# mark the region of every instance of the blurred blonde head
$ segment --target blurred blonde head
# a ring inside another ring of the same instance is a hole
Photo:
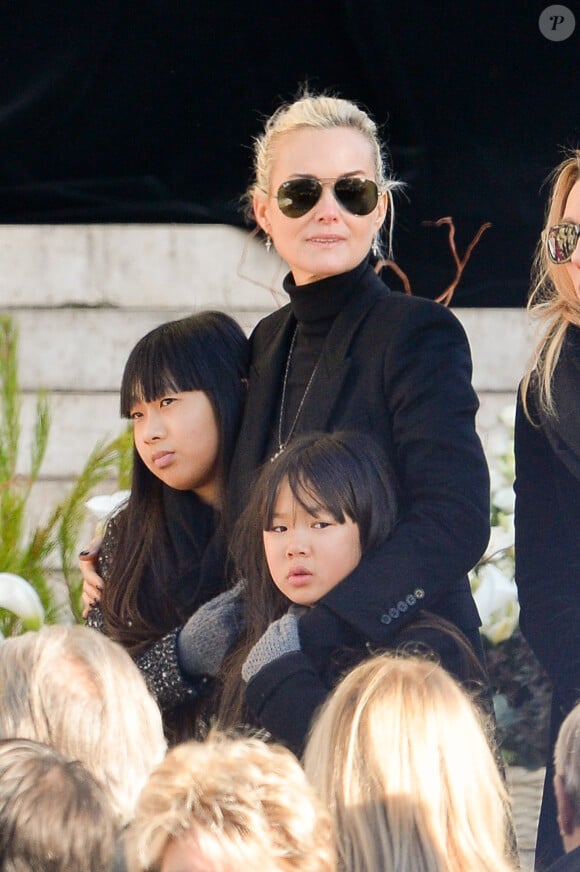
[[[552,172],[548,178],[550,189],[543,232],[536,248],[532,275],[533,285],[528,304],[528,309],[538,321],[539,337],[532,360],[522,382],[522,396],[527,410],[526,398],[532,377],[537,382],[539,405],[549,414],[555,414],[552,392],[552,380],[567,328],[571,324],[580,327],[580,302],[565,265],[555,264],[549,259],[545,240],[547,229],[562,222],[569,193],[580,178],[580,150],[572,150]]]
[[[111,799],[118,822],[123,825],[131,819],[139,793],[153,767],[163,759],[166,749],[160,712],[138,669],[127,652],[98,631],[82,626],[51,625],[37,631],[6,639],[0,646],[0,738],[29,738],[50,746],[70,760],[78,760],[103,784]]]
[[[152,774],[141,795],[134,820],[127,833],[127,855],[130,872],[170,870],[169,852],[179,844],[187,853],[187,871],[200,870],[207,872],[331,872],[335,869],[333,841],[329,816],[316,796],[296,758],[286,749],[277,745],[268,745],[256,738],[234,737],[212,732],[204,743],[190,742],[174,747]]]
[[[112,868],[117,835],[113,811],[107,793],[79,762],[68,760],[48,746],[26,739],[0,740],[0,866],[3,872],[99,872]]]
[[[402,872],[485,872],[511,869],[509,800],[478,711],[464,691],[444,669],[428,659],[391,654],[366,660],[344,678],[324,705],[313,727],[304,757],[305,771],[332,813],[340,868],[349,872],[382,872],[388,868]]]
[[[569,802],[571,811],[571,819],[570,823],[573,828],[580,828],[580,702],[569,713],[561,724],[554,750],[555,777],[560,780],[563,791]]]

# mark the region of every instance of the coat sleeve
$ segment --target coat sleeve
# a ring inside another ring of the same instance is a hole
[[[133,658],[146,681],[149,690],[163,711],[168,710],[181,703],[198,697],[205,689],[209,679],[201,675],[195,684],[181,669],[177,649],[178,629],[160,638],[144,651]],[[105,582],[110,580],[112,563],[118,544],[118,530],[114,515],[107,524],[98,557],[98,570]],[[98,604],[89,611],[86,624],[108,636],[107,628],[101,608]]]
[[[401,509],[399,522],[392,536],[375,550],[364,555],[358,567],[301,620],[300,633],[304,650],[311,654],[322,645],[340,646],[345,623],[376,644],[386,642],[423,607],[437,612],[441,599],[463,584],[463,596],[471,598],[466,575],[483,553],[489,538],[489,473],[475,424],[478,401],[471,383],[472,368],[470,350],[463,328],[453,314],[438,304],[415,300],[413,305],[402,307],[398,323],[392,326],[383,359],[383,392],[391,427],[387,435],[401,487]],[[477,611],[471,601],[471,626],[477,626]]]
[[[523,633],[550,678],[573,706],[580,693],[580,543],[578,526],[580,499],[580,482],[554,453],[542,429],[530,423],[518,398],[515,433],[516,479],[515,528],[516,580],[520,605],[520,624]],[[531,399],[532,418],[536,417]]]
[[[329,691],[307,657],[301,652],[292,652],[281,657],[264,667],[251,679],[246,688],[246,702],[262,728],[267,730],[275,740],[285,745],[298,756],[302,754],[311,722],[315,713],[327,696]]]

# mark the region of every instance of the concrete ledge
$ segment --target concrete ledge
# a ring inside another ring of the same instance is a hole
[[[195,307],[190,308],[137,310],[119,309],[17,309],[10,313],[19,331],[19,371],[21,388],[26,391],[35,391],[41,388],[57,391],[118,391],[126,359],[132,347],[147,332],[163,322],[191,314]],[[229,314],[236,318],[248,334],[255,324],[267,312],[263,311],[229,309]]]
[[[118,391],[123,367],[131,347],[146,332],[162,322],[200,309],[215,308],[231,313],[249,334],[258,320],[287,301],[280,286],[286,267],[273,252],[268,254],[261,243],[242,230],[222,225],[35,225],[19,226],[1,225],[0,230],[0,309],[12,317],[19,330],[19,375],[23,391],[22,416],[23,437],[18,472],[26,473],[33,430],[35,394],[40,387],[49,390],[52,424],[47,456],[31,501],[31,519],[43,516],[80,472],[97,441],[113,437],[125,426],[118,416]],[[482,401],[477,423],[484,442],[497,424],[497,415],[514,401],[516,388],[533,346],[526,311],[517,309],[458,309],[453,310],[464,326],[471,344],[474,366],[474,385]]]
[[[16,310],[11,314],[19,329],[20,380],[23,390],[32,391],[40,387],[60,391],[117,391],[127,355],[137,340],[149,330],[164,321],[191,313],[195,308],[160,308],[143,310],[55,309]],[[516,389],[532,349],[532,336],[525,309],[456,309],[455,313],[464,326],[471,346],[474,366],[474,384],[477,391],[499,391]],[[274,308],[271,298],[269,308],[253,309],[227,308],[249,334],[258,320]]]
[[[466,331],[472,351],[474,376],[474,386],[478,392],[490,391],[515,390],[527,365],[533,349],[533,335],[527,311],[523,309],[489,309],[453,309],[454,313],[462,323]]]
[[[243,230],[224,225],[4,225],[0,226],[0,300],[9,308],[79,306],[157,308],[166,304],[169,308],[190,307],[215,307],[228,309],[237,306],[260,308],[267,295],[267,288],[278,289],[285,270],[278,257],[268,253],[260,242]]]

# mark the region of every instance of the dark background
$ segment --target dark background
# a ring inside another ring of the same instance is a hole
[[[549,2],[386,2],[382,0],[269,0],[265,2],[126,0],[61,0],[57,3],[3,0],[0,37],[0,223],[205,222],[243,225],[238,201],[250,177],[252,137],[260,130],[262,118],[284,99],[291,99],[306,80],[314,90],[332,89],[363,104],[383,127],[396,175],[407,183],[407,197],[397,197],[396,260],[408,275],[415,293],[433,297],[442,291],[454,274],[445,228],[424,227],[423,221],[453,216],[460,255],[483,221],[492,223],[474,252],[453,303],[460,306],[519,306],[525,302],[532,251],[541,228],[546,191],[540,187],[548,172],[562,157],[561,147],[580,145],[580,11],[577,3],[566,2],[576,15],[577,29],[565,42],[551,42],[541,35],[537,19]]]

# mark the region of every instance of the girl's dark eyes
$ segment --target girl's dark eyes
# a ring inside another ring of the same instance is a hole
[[[274,525],[266,530],[266,532],[282,533],[288,530],[287,526],[278,524],[279,525]],[[324,529],[332,525],[332,522],[320,521],[315,521],[312,525],[312,529]]]
[[[176,401],[174,400],[177,398],[171,397],[164,397],[160,402],[161,407],[167,406],[171,404]]]

